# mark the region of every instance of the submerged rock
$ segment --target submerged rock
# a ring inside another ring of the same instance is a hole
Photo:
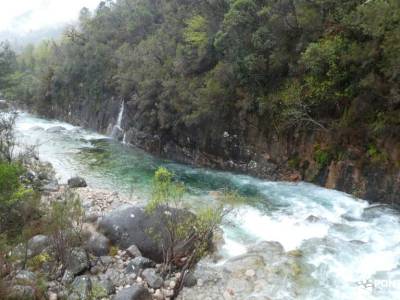
[[[46,128],[46,132],[53,133],[58,133],[66,130],[66,128],[62,126],[55,126],[51,127],[47,129]]]
[[[77,176],[75,177],[71,177],[73,178],[68,179],[68,186],[72,188],[86,187],[87,185],[87,184],[84,178]]]

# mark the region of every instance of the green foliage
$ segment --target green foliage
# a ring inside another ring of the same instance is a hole
[[[328,165],[332,159],[332,156],[329,150],[330,149],[326,149],[322,148],[318,143],[314,148],[314,159],[317,163],[320,168],[324,167]]]
[[[117,255],[119,250],[119,249],[118,247],[113,245],[113,246],[110,247],[109,251],[109,255],[113,257]]]
[[[45,252],[42,253],[31,258],[27,260],[27,266],[33,270],[36,271],[41,269],[43,265],[51,260],[51,258],[49,254]]]
[[[46,234],[50,237],[57,260],[65,264],[66,263],[72,247],[82,244],[84,237],[82,233],[84,216],[84,211],[79,196],[72,191],[66,190],[61,200],[52,202],[45,218],[46,227],[45,228]]]
[[[377,146],[373,144],[369,144],[368,146],[367,153],[369,157],[373,163],[379,163],[377,162],[383,163],[387,162],[388,158],[388,156],[384,151],[380,150]]]
[[[148,213],[163,212],[160,214],[161,222],[165,227],[169,235],[167,241],[163,241],[166,250],[164,254],[164,269],[167,271],[174,266],[182,268],[185,272],[193,267],[201,257],[207,254],[210,249],[210,239],[213,233],[224,220],[225,216],[232,210],[232,206],[239,201],[240,197],[235,192],[224,192],[219,202],[215,205],[211,205],[195,210],[195,214],[189,213],[189,211],[182,210],[180,214],[176,213],[177,209],[182,209],[186,204],[183,198],[184,194],[184,187],[178,184],[173,181],[173,174],[161,166],[155,173],[153,185],[153,196],[146,208]],[[186,245],[190,247],[184,251],[185,260],[181,260],[182,253],[176,252],[180,245]]]
[[[207,46],[208,42],[207,25],[207,21],[204,17],[200,15],[196,15],[191,18],[186,22],[187,26],[185,29],[183,34],[185,42],[195,47],[204,48]]]
[[[206,1],[164,1],[126,0],[102,5],[94,12],[82,10],[79,27],[68,29],[59,41],[46,41],[36,47],[29,46],[16,57],[5,43],[0,50],[0,57],[11,58],[1,60],[0,68],[7,70],[1,80],[8,83],[0,88],[9,99],[21,100],[32,106],[40,113],[53,117],[81,111],[83,105],[93,116],[104,110],[110,99],[124,98],[129,105],[129,125],[145,133],[179,141],[183,136],[196,137],[192,143],[202,151],[209,145],[217,144],[226,127],[243,134],[256,130],[260,134],[274,130],[280,134],[294,128],[328,132],[336,130],[350,140],[354,131],[361,131],[364,136],[389,136],[397,138],[400,95],[400,29],[399,25],[400,5],[398,0],[384,0],[364,1],[359,0],[287,1],[224,0]]]

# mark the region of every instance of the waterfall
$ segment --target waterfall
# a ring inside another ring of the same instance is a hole
[[[112,130],[111,136],[116,139],[119,140],[120,140],[123,138],[124,134],[122,127],[122,123],[124,111],[124,100],[122,100],[120,108],[117,119],[117,121]]]
[[[120,109],[117,120],[116,126],[120,129],[121,129],[122,120],[124,111],[124,101],[122,101]]]

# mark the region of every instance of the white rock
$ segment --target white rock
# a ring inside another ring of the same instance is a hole
[[[251,269],[250,269],[246,271],[245,274],[247,277],[254,277],[256,274],[255,270]]]
[[[158,300],[163,300],[164,298],[164,296],[160,289],[157,289],[154,294],[154,298]]]
[[[49,300],[57,300],[57,298],[58,298],[56,293],[49,292],[48,296],[49,298]]]
[[[171,289],[175,288],[176,284],[176,282],[175,281],[171,281],[169,284],[169,286]]]

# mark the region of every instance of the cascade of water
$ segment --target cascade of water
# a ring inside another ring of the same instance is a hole
[[[117,121],[112,130],[111,136],[116,139],[121,140],[124,135],[124,133],[122,127],[122,123],[124,111],[124,101],[122,101],[117,119]]]
[[[122,101],[120,109],[117,120],[116,126],[121,129],[122,120],[124,111],[124,101]]]

